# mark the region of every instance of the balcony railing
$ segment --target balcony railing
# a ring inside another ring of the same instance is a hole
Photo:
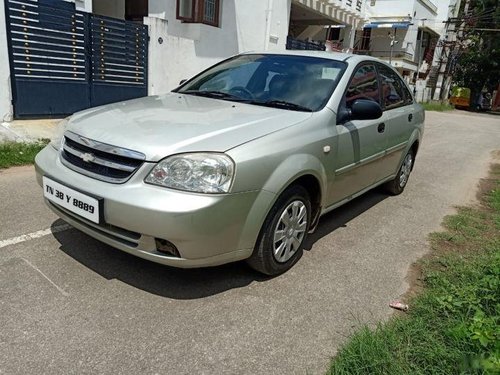
[[[389,59],[391,56],[391,51],[389,50],[367,50],[355,49],[352,53],[363,55],[368,55],[385,59]],[[393,51],[392,54],[392,59],[402,59],[407,60],[413,62],[413,54],[410,53],[405,51]]]
[[[286,49],[289,50],[316,50],[323,51],[326,49],[325,44],[320,42],[307,41],[291,38],[293,37],[288,36],[287,38]]]

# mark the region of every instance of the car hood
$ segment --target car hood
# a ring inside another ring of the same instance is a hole
[[[175,93],[171,93],[160,96],[153,96],[116,103],[90,109],[74,114],[69,121],[67,129],[75,133],[94,140],[144,153],[148,161],[157,161],[171,154],[198,151],[215,151],[222,152],[257,138],[303,121],[311,116],[311,113],[286,110]]]

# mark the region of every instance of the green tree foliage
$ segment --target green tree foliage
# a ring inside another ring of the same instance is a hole
[[[469,13],[464,15],[464,8],[466,1],[462,0],[461,8],[461,17],[465,20],[464,33],[464,47],[458,58],[454,78],[454,84],[470,88],[474,97],[484,88],[491,92],[498,87],[500,76],[500,31],[500,0],[469,0]]]

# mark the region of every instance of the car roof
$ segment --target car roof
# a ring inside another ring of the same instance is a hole
[[[359,55],[350,53],[346,53],[325,51],[296,50],[295,50],[286,50],[282,51],[250,51],[242,53],[242,55],[249,54],[277,55],[284,55],[301,56],[322,58],[340,61],[344,61],[350,64],[357,64],[363,61],[373,61],[384,62],[379,59],[370,56],[364,55]]]

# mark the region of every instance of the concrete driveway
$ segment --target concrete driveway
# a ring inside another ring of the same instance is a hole
[[[179,270],[150,263],[113,249],[65,225],[45,207],[31,167],[15,168],[0,173],[0,374],[52,373],[149,374],[320,374],[326,370],[330,359],[353,330],[365,323],[371,324],[389,318],[392,312],[387,303],[405,293],[408,287],[406,279],[408,267],[428,250],[426,239],[429,232],[438,229],[443,216],[453,212],[453,206],[468,203],[474,199],[478,179],[486,175],[494,148],[500,149],[500,117],[459,112],[443,114],[428,112],[426,133],[406,192],[399,197],[390,197],[380,192],[371,192],[322,218],[318,231],[308,241],[305,254],[294,268],[282,276],[269,279],[256,274],[241,263],[209,269]]]

